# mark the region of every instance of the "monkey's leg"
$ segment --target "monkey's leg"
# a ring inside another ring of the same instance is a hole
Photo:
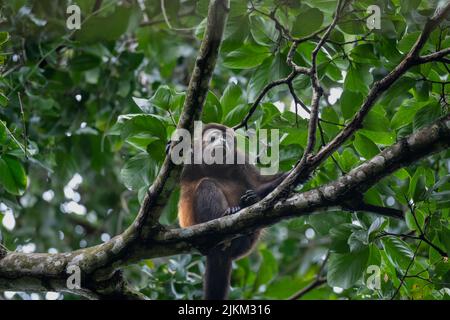
[[[222,300],[227,298],[230,282],[232,259],[229,248],[225,248],[222,246],[216,246],[207,252],[206,261],[206,269],[204,279],[204,298],[210,300]],[[221,217],[228,207],[228,203],[224,194],[217,183],[213,179],[205,178],[200,182],[195,191],[194,200],[194,206],[195,222],[200,223]]]

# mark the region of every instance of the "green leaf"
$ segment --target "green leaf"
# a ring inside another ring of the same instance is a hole
[[[331,253],[329,259],[328,264],[327,281],[330,286],[335,287],[339,287],[345,289],[351,288],[358,280],[362,278],[366,268],[369,256],[369,248],[365,247],[364,249],[353,253],[346,253],[342,254],[336,253]]]
[[[391,121],[391,127],[394,129],[398,129],[412,122],[416,114],[420,109],[429,104],[429,102],[419,102],[410,101],[410,102],[405,104],[401,106],[392,118]]]
[[[368,138],[358,133],[356,135],[353,143],[358,153],[366,159],[370,159],[377,155],[380,151],[376,144],[373,142]]]
[[[8,104],[9,99],[2,93],[0,91],[0,106],[6,107]]]
[[[368,63],[372,64],[377,65],[380,63],[379,59],[374,53],[374,49],[372,44],[362,44],[353,48],[350,53],[350,57],[351,57],[353,61],[360,63]]]
[[[377,110],[371,110],[367,115],[364,120],[363,123],[363,128],[370,131],[385,132],[390,130],[389,125],[389,121],[385,115]]]
[[[159,138],[162,140],[166,140],[166,127],[158,116],[154,115],[146,114],[135,114],[133,115],[123,115],[119,117],[118,122],[120,133],[123,139],[143,133],[147,133]]]
[[[203,109],[202,117],[202,121],[205,123],[213,123],[211,122],[217,123],[221,122],[222,116],[222,108],[221,104],[219,100],[212,91],[209,91],[206,98],[205,105]]]
[[[115,41],[131,27],[136,27],[142,13],[138,6],[117,6],[114,12],[106,17],[100,16],[94,16],[87,20],[79,31],[75,35],[77,40],[88,43],[94,43],[98,41]]]
[[[344,81],[344,89],[349,90],[354,92],[358,92],[363,94],[367,94],[369,89],[369,85],[372,81],[372,75],[368,71],[368,67],[365,65],[352,65],[349,69]]]
[[[8,32],[3,31],[1,32],[0,33],[0,46],[1,46],[8,41],[10,37]]]
[[[233,69],[249,69],[258,66],[272,53],[264,47],[251,44],[245,44],[236,50],[229,53],[225,58],[223,63],[225,67]]]
[[[278,265],[277,261],[273,255],[270,251],[266,249],[262,249],[260,252],[262,256],[262,260],[257,274],[255,279],[254,288],[258,289],[262,285],[268,283],[275,275],[278,271]]]
[[[349,171],[359,162],[359,158],[355,153],[352,148],[346,148],[339,156],[338,162],[342,167],[345,172]]]
[[[443,228],[439,233],[439,239],[441,243],[442,243],[447,254],[448,255],[450,255],[450,229],[446,228]]]
[[[355,252],[366,249],[368,244],[369,244],[369,236],[367,230],[361,229],[360,230],[356,230],[352,233],[348,239],[348,244],[350,251],[351,252]]]
[[[358,226],[354,225],[350,223],[343,223],[332,228],[329,232],[332,241],[331,242],[330,249],[335,252],[340,253],[348,253],[350,250],[348,240],[351,235],[354,231],[358,229]]]
[[[101,64],[101,58],[97,56],[90,54],[83,54],[76,56],[70,60],[70,65],[72,70],[81,72],[95,68]]]
[[[7,137],[6,124],[4,124],[4,122],[0,120],[0,145],[4,143],[6,141]]]
[[[369,237],[384,229],[388,224],[388,220],[382,217],[379,217],[375,219],[370,226],[368,232]]]
[[[416,31],[406,35],[400,40],[398,44],[398,48],[401,52],[405,53],[409,52],[412,47],[417,40],[421,32],[420,31]]]
[[[441,116],[441,108],[439,104],[437,103],[432,103],[420,109],[415,115],[413,121],[413,126],[414,130],[418,130],[423,127],[429,124],[430,124]]]
[[[357,132],[365,136],[374,142],[374,143],[384,145],[390,145],[396,142],[396,136],[395,132],[394,132],[372,131],[363,129],[361,129]],[[384,127],[383,125],[379,127]]]
[[[231,127],[238,124],[245,116],[250,108],[250,104],[241,104],[232,109],[225,117],[223,123],[227,126]],[[258,110],[252,115],[251,120],[252,122],[256,118],[262,115],[262,113],[260,109],[256,109]]]
[[[350,215],[346,213],[335,213],[331,214],[327,213],[320,213],[309,216],[309,223],[319,235],[326,235],[330,234],[330,230],[338,225],[342,225],[342,224],[351,222]]]
[[[275,23],[271,20],[263,17],[259,15],[251,15],[250,18],[250,31],[256,43],[260,45],[266,46],[270,46],[276,43],[278,36],[278,32],[275,27]]]
[[[343,115],[345,119],[351,119],[354,115],[359,109],[363,101],[363,95],[357,92],[349,91],[351,90],[345,90],[342,94],[340,100],[341,110]]]
[[[410,182],[408,192],[409,197],[415,201],[415,202],[422,201],[424,198],[426,194],[426,183],[424,171],[422,167],[419,167],[416,171]]]
[[[296,17],[295,21],[292,28],[292,35],[296,37],[301,37],[309,35],[313,33],[319,29],[322,25],[324,18],[322,11],[316,8],[309,8]]]
[[[8,192],[15,195],[22,195],[26,189],[27,183],[27,176],[25,171],[23,167],[19,161],[15,158],[8,156],[2,156],[0,159],[0,183],[5,189]]]
[[[223,108],[223,115],[226,116],[229,112],[231,110],[237,106],[246,103],[246,102],[242,88],[239,84],[231,83],[229,83],[220,99],[220,102]]]
[[[383,237],[382,240],[383,247],[386,254],[391,263],[398,269],[404,271],[408,266],[410,262],[413,257],[413,253],[408,244],[403,241],[397,237],[387,236],[389,237]]]
[[[150,185],[154,178],[155,174],[155,167],[149,155],[145,153],[140,153],[135,156],[129,159],[121,170],[120,175],[122,181],[127,188],[131,190],[139,190],[139,189]]]
[[[159,86],[155,93],[153,95],[149,100],[150,103],[160,108],[165,110],[169,110],[170,108],[170,104],[172,96],[172,92],[170,88],[165,85],[161,85],[163,86]]]

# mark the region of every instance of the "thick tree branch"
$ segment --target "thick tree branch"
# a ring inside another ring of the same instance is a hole
[[[158,224],[159,215],[166,199],[178,181],[176,175],[172,174],[173,165],[167,157],[157,178],[150,188],[135,222],[123,233],[100,245],[67,253],[49,254],[37,253],[29,254],[13,252],[0,252],[0,290],[23,290],[68,291],[87,296],[100,296],[96,291],[100,283],[112,281],[119,267],[146,258],[166,256],[210,247],[219,242],[250,232],[255,229],[268,226],[281,220],[322,211],[334,206],[345,207],[345,203],[356,193],[362,193],[381,179],[398,169],[433,153],[450,147],[450,114],[431,125],[417,132],[407,138],[384,150],[378,155],[331,183],[277,202],[269,206],[266,199],[236,214],[184,229],[173,229],[169,230]],[[305,164],[299,168],[303,171],[295,171],[273,194],[277,194],[287,185],[291,185],[304,175],[308,174],[341,145],[360,127],[364,118],[380,95],[385,91],[412,66],[431,61],[445,55],[440,53],[432,58],[428,56],[419,57],[420,51],[432,31],[450,10],[450,2],[437,11],[425,26],[423,31],[416,43],[400,64],[384,78],[374,84],[360,110],[347,127]],[[217,57],[228,10],[228,0],[211,0],[206,31],[186,96],[185,103],[178,127],[191,129],[193,121],[199,118]],[[66,289],[67,266],[77,265],[82,270],[82,289]],[[128,290],[125,284],[119,286],[119,292],[129,294]]]
[[[0,265],[0,273],[7,276],[8,280],[0,279],[0,287],[6,287],[12,289],[10,280],[14,279],[20,282],[25,282],[29,290],[55,289],[74,292],[86,296],[93,293],[85,290],[94,290],[104,281],[114,279],[115,271],[124,261],[130,259],[131,253],[139,252],[141,246],[146,243],[151,234],[159,232],[162,228],[158,223],[159,217],[171,193],[178,183],[179,170],[174,170],[174,165],[168,156],[167,156],[156,179],[149,189],[134,223],[123,233],[104,244],[87,249],[59,255],[52,255],[38,254],[30,257],[30,265],[24,260],[19,264],[20,258],[14,266]],[[179,120],[178,128],[191,129],[194,121],[200,118],[205,99],[216,62],[229,9],[229,0],[211,0],[209,6],[206,30],[204,36],[187,91],[182,113]],[[65,280],[68,276],[65,271],[69,265],[76,265],[81,268],[83,279],[83,290],[67,290]],[[117,295],[131,292],[124,283],[120,282],[109,294]],[[23,255],[12,252],[0,261],[7,263],[11,257],[13,260]],[[17,279],[11,272],[12,268],[19,268],[22,273]],[[95,298],[101,295],[94,294]]]
[[[374,83],[363,103],[354,117],[346,127],[339,133],[325,146],[320,149],[317,154],[309,158],[308,161],[300,161],[285,180],[281,183],[279,187],[261,201],[265,206],[270,207],[273,202],[277,200],[281,191],[290,189],[293,186],[307,179],[311,173],[346,141],[354,134],[354,132],[361,128],[364,119],[380,96],[397,80],[413,66],[426,62],[434,61],[428,58],[423,60],[419,55],[421,50],[425,44],[431,33],[450,12],[450,1],[446,4],[436,9],[435,13],[427,22],[417,41],[403,59],[390,73],[380,80]]]
[[[236,214],[183,229],[165,229],[161,227],[149,236],[144,242],[136,243],[120,255],[127,233],[115,237],[108,242],[97,246],[68,253],[48,254],[35,253],[31,254],[8,252],[4,258],[0,260],[0,290],[31,290],[68,291],[66,284],[67,275],[66,270],[68,265],[78,265],[82,271],[82,289],[78,293],[82,294],[95,287],[103,275],[107,280],[115,273],[112,271],[123,265],[147,258],[158,257],[189,252],[210,247],[217,243],[252,231],[257,228],[266,227],[284,219],[321,212],[329,208],[339,206],[348,201],[356,193],[362,193],[382,179],[397,170],[431,154],[450,147],[450,113],[430,126],[422,129],[403,140],[384,150],[372,159],[367,161],[335,181],[321,187],[300,194],[296,194],[287,199],[278,202],[271,208],[264,207],[261,202],[245,209]],[[93,266],[111,264],[112,274],[100,273],[94,279],[89,271]]]

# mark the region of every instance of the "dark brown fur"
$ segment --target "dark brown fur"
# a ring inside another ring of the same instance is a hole
[[[181,194],[179,204],[179,220],[181,227],[186,227],[216,219],[233,212],[230,208],[243,207],[250,205],[243,202],[242,197],[248,190],[253,190],[259,199],[264,197],[269,193],[282,181],[286,174],[278,174],[270,176],[262,176],[257,168],[250,164],[188,164],[184,166],[181,179]],[[206,271],[204,282],[204,299],[226,299],[228,294],[232,260],[239,258],[249,253],[259,237],[260,231],[256,231],[255,233],[232,240],[230,244],[216,246],[207,253]],[[209,124],[204,126],[203,133],[210,129],[218,129],[224,132],[228,128],[219,124]]]

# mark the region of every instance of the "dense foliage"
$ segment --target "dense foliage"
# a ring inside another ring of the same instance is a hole
[[[94,15],[94,0],[77,0],[83,16],[81,30],[66,29],[68,1],[1,0],[0,35],[0,218],[0,241],[7,249],[27,252],[64,252],[95,245],[121,232],[133,221],[146,190],[152,182],[164,158],[165,146],[178,120],[190,74],[203,33],[208,0],[134,1],[104,1]],[[325,278],[327,282],[302,297],[316,299],[389,299],[394,296],[407,299],[450,299],[450,266],[445,255],[450,253],[450,151],[445,151],[400,170],[375,185],[363,196],[368,203],[400,209],[406,213],[403,221],[361,212],[325,212],[281,222],[269,228],[253,254],[234,263],[231,298],[287,299],[311,282]],[[364,0],[352,2],[317,57],[319,77],[326,92],[320,107],[321,127],[317,134],[318,147],[335,136],[357,111],[372,84],[393,69],[412,46],[439,1]],[[291,44],[288,34],[294,37],[306,36],[331,23],[336,2],[325,0],[232,0],[224,40],[202,117],[204,122],[220,122],[232,127],[239,124],[265,85],[291,73],[286,60]],[[378,101],[365,120],[362,129],[319,167],[301,190],[307,190],[333,180],[390,145],[448,112],[450,88],[450,63],[443,61],[414,67],[397,81]],[[200,255],[181,255],[144,261],[126,268],[126,278],[145,295],[155,299],[200,298],[204,262]],[[283,85],[270,90],[249,121],[250,129],[272,128],[281,130],[280,170],[289,170],[301,156],[307,137],[307,113],[297,104],[287,86]],[[448,19],[430,35],[422,53],[430,53],[450,46],[450,23]],[[311,98],[311,85],[308,77],[300,74],[293,82],[294,93],[309,106]],[[317,38],[298,46],[293,59],[298,65],[308,66]],[[176,225],[178,191],[174,190],[162,218],[163,224]],[[381,8],[381,29],[368,30],[366,7],[376,4]],[[379,266],[380,288],[367,287],[367,279],[374,274],[367,266]],[[8,293],[4,296],[27,299],[31,293]],[[64,297],[52,294],[46,298]]]

